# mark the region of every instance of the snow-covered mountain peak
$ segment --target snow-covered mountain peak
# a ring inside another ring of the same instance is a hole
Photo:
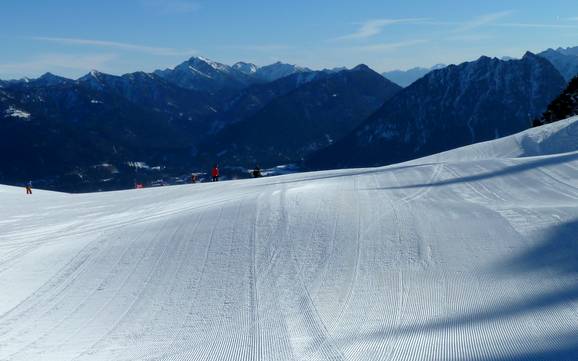
[[[273,81],[293,74],[303,72],[307,72],[311,71],[310,69],[291,64],[283,63],[278,61],[274,63],[260,68],[259,68],[255,74],[258,77],[266,81]]]
[[[251,75],[246,74],[230,66],[199,56],[194,56],[172,69],[158,70],[153,73],[174,84],[184,88],[202,91],[212,91],[224,89],[241,89],[258,81]]]
[[[94,89],[102,90],[104,86],[112,81],[122,80],[125,78],[117,76],[104,73],[96,70],[92,70],[87,74],[77,80],[78,83],[83,84],[90,87]]]
[[[78,81],[82,82],[91,81],[98,81],[103,77],[104,73],[94,69],[90,71],[90,72],[83,76],[78,79]]]
[[[248,75],[252,75],[256,73],[259,68],[257,65],[251,63],[241,62],[237,62],[231,67],[234,69]]]
[[[231,68],[227,65],[216,62],[204,57],[200,56],[194,56],[196,57],[191,57],[188,62],[190,65],[195,66],[208,66],[217,71],[220,71],[229,72]]]

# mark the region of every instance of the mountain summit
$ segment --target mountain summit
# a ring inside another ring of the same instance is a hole
[[[33,81],[36,85],[51,86],[60,85],[72,82],[72,80],[70,79],[55,75],[49,72],[48,72]]]
[[[267,81],[272,81],[297,73],[309,72],[312,70],[307,68],[285,63],[280,62],[276,62],[276,63],[261,67],[256,71],[255,76],[262,80]]]
[[[231,67],[234,69],[248,75],[252,75],[256,73],[259,68],[257,65],[251,63],[241,62],[237,62]]]
[[[256,82],[255,78],[239,70],[227,65],[212,61],[202,57],[193,57],[172,69],[158,70],[153,73],[180,87],[193,90],[202,91],[237,90],[244,88]]]

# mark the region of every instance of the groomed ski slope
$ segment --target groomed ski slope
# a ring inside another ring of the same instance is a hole
[[[514,360],[578,360],[578,117],[496,141],[476,145],[404,164],[376,169],[345,170],[238,181],[83,195],[70,195],[37,191],[29,198],[22,189],[0,186],[0,360],[106,360],[280,360]]]

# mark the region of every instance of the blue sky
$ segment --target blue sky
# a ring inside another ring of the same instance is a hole
[[[527,1],[513,0],[460,1],[456,0],[355,1],[323,0],[264,1],[258,0],[165,0],[50,0],[2,0],[0,4],[0,79],[38,76],[47,71],[74,78],[94,69],[114,74],[171,67],[194,55],[200,55],[229,64],[242,60],[264,65],[278,60],[315,68],[350,66],[364,63],[379,71],[462,62],[475,59],[481,55],[520,57],[526,50],[540,51],[550,47],[578,46],[578,0]]]

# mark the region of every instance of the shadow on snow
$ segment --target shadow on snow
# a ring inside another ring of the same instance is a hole
[[[497,170],[463,177],[459,177],[430,183],[425,183],[403,186],[383,187],[378,189],[385,190],[391,190],[408,189],[430,187],[437,187],[457,184],[461,183],[474,182],[480,181],[496,177],[511,175],[528,171],[536,168],[556,165],[576,161],[578,161],[578,153],[570,153],[558,156],[539,159],[531,161],[526,161],[521,164],[510,166]]]
[[[543,350],[503,356],[489,356],[469,359],[483,361],[539,361],[578,361],[578,219],[561,225],[545,236],[543,241],[526,252],[516,256],[498,266],[495,273],[502,277],[511,277],[521,274],[544,274],[552,278],[565,278],[567,287],[560,287],[553,291],[545,292],[523,299],[499,305],[491,305],[481,310],[418,323],[380,329],[368,334],[349,336],[335,341],[342,345],[360,342],[380,341],[394,338],[420,335],[452,329],[457,330],[461,328],[495,321],[524,316],[534,312],[548,313],[562,308],[573,311],[576,327],[568,332],[548,335],[544,333],[544,338],[537,338],[528,342],[546,346]]]

